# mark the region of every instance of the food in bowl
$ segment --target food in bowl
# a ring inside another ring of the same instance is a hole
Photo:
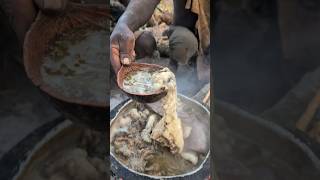
[[[123,89],[126,91],[130,93],[137,94],[147,94],[152,93],[160,89],[160,85],[159,84],[155,84],[153,80],[153,76],[154,72],[147,70],[139,70],[128,74],[124,80],[123,83]]]

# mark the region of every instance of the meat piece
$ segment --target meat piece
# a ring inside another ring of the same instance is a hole
[[[198,161],[198,157],[196,153],[194,152],[182,152],[181,155],[185,160],[189,161],[193,164],[196,165]]]
[[[149,116],[145,129],[141,132],[141,136],[144,141],[148,143],[151,143],[152,141],[151,137],[150,137],[152,129],[154,126],[157,120],[157,116],[154,114],[153,114]]]
[[[183,138],[183,134],[181,126],[180,120],[175,120],[178,118],[167,117],[166,118],[162,118],[156,125],[152,131],[151,137],[162,145],[170,148],[171,153],[180,153],[183,149],[184,142]]]
[[[140,111],[140,115],[143,119],[147,119],[150,113],[148,109],[144,109],[141,113]]]
[[[158,72],[153,74],[154,82],[159,84],[167,90],[167,95],[161,99],[162,105],[164,112],[162,119],[157,123],[152,131],[151,137],[163,145],[169,147],[172,153],[181,153],[183,149],[184,143],[182,125],[180,120],[177,115],[177,97],[176,82],[174,74],[167,68],[164,68]]]
[[[129,149],[127,145],[125,144],[122,145],[122,146],[118,148],[116,152],[119,153],[120,153],[124,156],[129,157],[132,155],[133,151]]]
[[[135,170],[140,172],[144,172],[144,169],[147,163],[144,159],[140,158],[133,157],[132,159],[131,157],[128,165],[130,169],[131,168]]]
[[[128,114],[129,116],[135,120],[139,120],[141,118],[140,114],[136,108],[134,108],[130,110]]]
[[[121,128],[122,126],[122,128],[127,126],[131,123],[132,119],[129,117],[121,117],[119,120],[119,124]]]
[[[183,134],[184,138],[188,138],[190,136],[192,129],[192,127],[188,126],[183,126]]]

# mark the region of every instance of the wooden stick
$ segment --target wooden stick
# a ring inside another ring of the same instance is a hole
[[[306,131],[307,128],[312,119],[317,111],[317,110],[320,105],[320,89],[318,89],[315,96],[312,99],[308,105],[306,110],[296,124],[296,128],[302,131]]]
[[[204,98],[202,102],[205,104],[207,103],[207,102],[210,98],[210,88],[209,90]]]

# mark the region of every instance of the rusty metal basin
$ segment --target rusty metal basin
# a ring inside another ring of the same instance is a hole
[[[98,101],[82,99],[64,95],[59,92],[46,83],[45,83],[41,74],[40,69],[44,61],[44,57],[50,43],[55,40],[56,37],[62,33],[68,32],[71,29],[84,27],[88,25],[97,25],[97,22],[102,20],[111,19],[107,6],[101,5],[84,5],[73,3],[71,3],[65,13],[53,16],[40,13],[27,34],[24,45],[24,64],[27,75],[33,83],[36,86],[48,97],[63,115],[75,122],[80,122],[89,126],[95,129],[105,130],[106,126],[106,118],[109,112],[107,110],[109,107],[109,98],[106,90],[106,98],[98,103]],[[107,69],[105,74],[108,78],[109,73],[109,69]]]

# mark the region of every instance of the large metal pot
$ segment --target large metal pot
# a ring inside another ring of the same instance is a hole
[[[128,168],[128,167],[119,161],[117,159],[113,152],[110,152],[111,168],[113,174],[118,177],[122,177],[126,179],[188,179],[192,180],[197,179],[203,179],[207,178],[210,174],[210,150],[203,161],[198,163],[196,168],[192,171],[187,173],[174,176],[153,176],[138,172]],[[210,122],[210,112],[202,105],[196,101],[187,97],[182,95],[178,95],[178,97],[181,101],[184,106],[190,107],[195,111],[200,113],[196,115],[201,115],[201,120]],[[134,105],[135,101],[131,100],[121,103],[110,112],[110,126],[117,121],[117,117],[130,108]]]

